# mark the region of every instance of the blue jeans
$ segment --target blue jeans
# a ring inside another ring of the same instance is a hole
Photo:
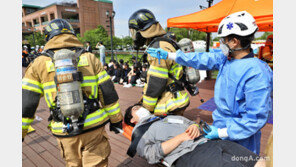
[[[103,66],[104,66],[105,62],[105,55],[100,55],[100,60]]]

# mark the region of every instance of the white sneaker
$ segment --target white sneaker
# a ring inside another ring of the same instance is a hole
[[[144,87],[144,84],[136,84],[137,87]]]
[[[140,78],[139,80],[138,78],[136,81],[137,84],[140,84],[141,82]]]
[[[131,84],[127,84],[122,87],[129,88],[133,86]]]

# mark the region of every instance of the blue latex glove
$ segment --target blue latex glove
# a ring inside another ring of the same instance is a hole
[[[209,132],[204,129],[204,132],[208,135],[205,135],[206,138],[211,139],[215,139],[219,138],[218,132],[218,128],[214,127],[216,126],[209,125],[211,129],[211,131]]]
[[[148,54],[150,54],[150,56],[160,59],[167,59],[168,55],[168,52],[160,48],[148,48],[147,51]]]

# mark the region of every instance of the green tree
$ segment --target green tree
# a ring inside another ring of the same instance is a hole
[[[260,37],[256,38],[256,40],[266,40],[269,35],[273,34],[273,32],[264,32],[264,34]]]
[[[83,43],[87,42],[88,40],[91,44],[92,48],[95,48],[96,44],[100,41],[103,41],[104,44],[107,40],[108,36],[108,34],[106,30],[105,30],[103,26],[99,25],[96,29],[89,30],[84,33],[84,37],[81,37],[80,34],[77,35],[78,39]]]
[[[198,31],[193,29],[179,28],[170,28],[170,32],[173,32],[176,36],[177,41],[179,41],[183,38],[188,38],[192,40],[192,41],[199,40],[206,40],[206,36],[208,35],[204,32]],[[166,27],[166,31],[168,31],[167,29]]]
[[[115,50],[121,48],[122,44],[122,39],[115,36],[113,36],[113,50]],[[111,37],[106,37],[108,38],[105,38],[103,42],[106,48],[106,49],[110,50],[111,48]]]
[[[82,36],[79,34],[77,34],[78,39],[83,43],[87,42],[88,40],[91,44],[92,48],[95,48],[96,44],[100,41],[102,41],[107,50],[110,50],[111,48],[111,39],[104,27],[100,25],[95,29],[89,30],[84,33],[84,37],[80,37]],[[124,40],[126,43],[130,42],[128,41],[130,40],[125,37],[123,42],[123,39],[122,39],[114,36],[113,39],[113,48],[114,50],[119,49],[121,49],[124,44]]]
[[[123,40],[123,44],[125,48],[127,45],[132,46],[133,45],[133,41],[131,37],[129,36],[124,37],[122,40]]]
[[[219,41],[220,37],[216,37],[212,40],[215,41]]]
[[[26,41],[27,40],[31,46],[33,46],[40,45],[38,46],[45,45],[45,43],[46,43],[44,34],[42,34],[39,32],[34,32],[34,36],[33,38],[33,33],[24,37]],[[34,39],[35,41],[35,45],[34,44]]]

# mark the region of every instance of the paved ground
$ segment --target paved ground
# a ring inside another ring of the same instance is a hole
[[[36,113],[40,120],[35,119],[32,125],[36,130],[36,132],[27,135],[23,144],[22,149],[22,165],[25,167],[39,166],[46,167],[48,166],[61,167],[65,166],[64,160],[61,158],[59,149],[58,148],[56,140],[51,134],[47,127],[48,123],[47,119],[49,116],[49,112],[44,99],[42,98]],[[109,135],[112,152],[109,158],[109,166],[112,167],[120,166],[131,167],[145,167],[151,166],[143,159],[137,156],[130,158],[126,155],[126,151],[130,143],[128,139],[121,135],[115,135],[114,133],[110,132],[108,126],[105,127]],[[115,86],[120,98],[119,102],[120,104],[121,110],[124,114],[125,109],[129,106],[137,102],[141,96],[142,88],[124,88],[120,85],[115,85]],[[201,105],[198,97],[191,97],[190,100],[191,101],[190,105],[185,112],[184,116],[192,120],[198,121],[201,119],[206,121],[212,124],[212,120],[211,113],[213,112],[202,110],[196,108]],[[211,80],[202,82],[198,85],[200,89],[200,94],[204,99],[206,101],[213,97],[214,93],[214,86],[215,80]],[[263,151],[266,146],[267,140],[272,128],[272,124],[268,124],[262,129],[261,150],[261,155],[263,155]],[[24,67],[23,72],[24,74]]]

